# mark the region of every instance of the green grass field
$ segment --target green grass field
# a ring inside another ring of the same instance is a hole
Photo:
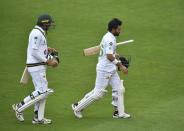
[[[184,19],[184,0],[99,0],[18,0],[7,0],[0,3],[0,48],[1,50],[0,61],[0,131],[98,131],[182,131],[184,127],[184,90],[183,85],[184,67],[183,69],[184,61],[183,55],[184,47],[184,27],[183,23]],[[107,87],[108,93],[100,100],[92,105],[83,112],[84,118],[80,120],[75,118],[71,109],[71,104],[79,100],[88,92],[94,88],[96,72],[97,55],[86,57],[83,56],[82,50],[100,43],[102,36],[107,32],[107,22],[115,17],[120,19],[124,22],[120,36],[117,39],[118,42],[132,39],[136,40],[133,44],[120,46],[117,51],[120,54],[127,54],[132,56],[132,62],[129,71],[129,75],[126,76],[119,72],[120,77],[125,80],[125,86],[126,90],[125,97],[126,112],[132,115],[132,119],[112,119],[113,108],[111,104],[111,87]],[[57,49],[60,54],[61,64],[55,69],[48,67],[47,76],[49,83],[49,87],[55,90],[54,94],[48,98],[45,117],[53,119],[53,124],[49,125],[32,125],[33,111],[33,107],[24,112],[25,122],[22,123],[16,120],[15,114],[11,107],[11,105],[20,101],[33,91],[33,86],[31,81],[25,86],[18,84],[25,65],[26,59],[26,52],[28,40],[28,36],[35,24],[38,16],[43,13],[48,13],[52,16],[56,23],[56,30],[48,32],[48,45]]]

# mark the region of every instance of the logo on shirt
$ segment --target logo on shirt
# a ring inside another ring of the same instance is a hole
[[[34,41],[36,42],[34,42],[36,45],[38,38],[38,37],[34,37]]]
[[[111,41],[109,44],[109,50],[113,49],[112,48],[113,43]]]
[[[44,52],[45,56],[47,54],[47,50],[45,48]]]
[[[114,44],[111,42],[108,44],[111,46]]]

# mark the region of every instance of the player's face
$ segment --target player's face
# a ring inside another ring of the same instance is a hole
[[[49,24],[42,26],[43,30],[48,31],[50,27],[50,24]]]
[[[49,22],[46,27],[46,30],[50,30],[49,29],[51,25]]]
[[[51,30],[50,29],[52,30],[56,28],[54,27],[57,25],[50,23],[47,25],[47,30]]]
[[[121,26],[118,26],[115,30],[114,36],[115,34],[115,36],[119,36],[119,35],[121,31]]]

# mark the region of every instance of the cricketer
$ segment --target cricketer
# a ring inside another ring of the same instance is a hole
[[[27,51],[27,61],[26,63],[27,69],[32,78],[32,81],[34,85],[35,91],[34,91],[29,95],[23,99],[20,103],[12,105],[14,111],[15,111],[17,119],[20,121],[24,121],[23,111],[29,108],[30,106],[35,105],[34,110],[34,117],[32,121],[33,124],[48,124],[52,123],[52,120],[44,118],[44,114],[45,106],[47,97],[54,92],[53,91],[53,90],[48,88],[48,83],[46,77],[46,65],[48,65],[54,67],[58,66],[58,61],[48,58],[48,53],[54,53],[57,51],[53,48],[51,48],[47,47],[47,42],[46,35],[48,30],[53,26],[53,21],[50,15],[46,14],[43,14],[38,17],[37,23],[33,30],[31,32],[29,36],[29,39]]]
[[[82,118],[82,111],[87,107],[96,101],[102,98],[103,96],[107,91],[105,90],[108,85],[110,84],[112,88],[112,104],[114,107],[114,111],[113,118],[130,118],[130,114],[125,113],[124,108],[124,95],[125,89],[123,85],[123,80],[120,80],[120,78],[117,72],[117,68],[118,69],[126,74],[128,74],[128,69],[124,66],[123,66],[119,60],[118,60],[120,56],[116,52],[116,47],[117,45],[115,36],[119,36],[121,29],[122,22],[119,19],[115,18],[108,23],[108,32],[104,35],[100,44],[101,49],[99,54],[98,61],[96,68],[96,77],[95,88],[90,92],[85,95],[83,99],[78,102],[74,104],[72,104],[72,108],[74,112],[74,115],[78,118]]]

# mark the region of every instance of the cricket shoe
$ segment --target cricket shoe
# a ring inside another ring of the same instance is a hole
[[[32,120],[32,124],[51,124],[52,122],[52,120],[44,118],[42,120],[34,119]]]
[[[16,114],[17,119],[22,122],[24,121],[24,117],[22,112],[19,112],[17,111],[19,107],[18,108],[18,104],[13,104],[12,107]]]
[[[81,119],[83,117],[81,111],[75,111],[76,106],[77,108],[78,103],[74,103],[76,104],[72,104],[72,110],[74,111],[74,115],[78,118]]]
[[[131,117],[130,114],[123,113],[121,116],[119,115],[118,111],[115,111],[113,115],[113,118],[126,118],[124,119],[129,118]]]

